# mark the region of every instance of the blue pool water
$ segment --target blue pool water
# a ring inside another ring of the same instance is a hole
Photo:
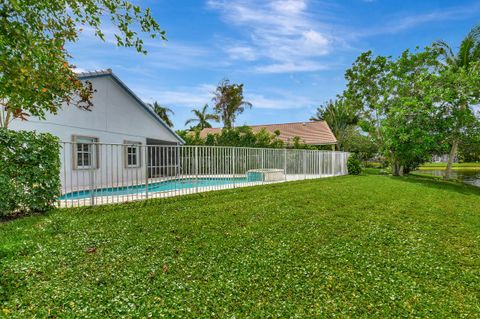
[[[176,179],[148,184],[148,193],[192,188],[199,187],[216,186],[237,183],[247,183],[247,178],[239,177],[241,178],[204,178],[194,179],[190,178],[184,179]],[[114,187],[95,189],[94,192],[94,196],[113,196],[145,193],[146,189],[146,185],[137,185],[133,186]],[[84,190],[82,191],[78,191],[65,194],[58,199],[62,200],[69,200],[89,198],[91,195],[91,190]],[[250,180],[251,183],[254,180]]]

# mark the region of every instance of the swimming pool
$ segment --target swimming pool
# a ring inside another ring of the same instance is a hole
[[[148,185],[148,192],[150,193],[192,188],[199,187],[219,186],[232,184],[235,183],[242,183],[253,182],[253,180],[249,180],[245,177],[237,177],[233,178],[197,178],[199,179],[192,178],[174,179],[165,181],[150,183]],[[123,195],[140,194],[146,192],[146,184],[140,185],[122,186],[116,187],[94,189],[93,194],[95,196],[116,196]],[[91,190],[83,190],[68,193],[61,196],[58,200],[70,200],[91,198]]]

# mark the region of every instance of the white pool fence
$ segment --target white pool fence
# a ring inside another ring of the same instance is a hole
[[[216,190],[280,182],[337,176],[347,174],[347,165],[348,153],[331,151],[229,147],[168,145],[117,144],[61,142],[61,172],[62,194],[58,202],[59,206],[64,207],[82,206],[130,201],[151,198],[167,197]]]

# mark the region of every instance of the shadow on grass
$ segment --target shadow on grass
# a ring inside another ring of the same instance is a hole
[[[370,175],[388,175],[386,169],[382,168],[363,168],[362,171],[361,175],[365,175],[363,176]]]
[[[478,187],[459,182],[451,181],[445,181],[440,179],[427,176],[411,175],[406,176],[402,177],[389,176],[389,178],[399,180],[406,182],[420,185],[436,189],[452,191],[466,195],[480,195],[480,188]]]
[[[48,215],[48,213],[53,211],[55,209],[53,208],[45,212],[33,212],[27,213],[29,212],[16,212],[3,215],[0,216],[0,224],[9,222],[14,220],[23,218],[28,217],[33,217],[44,216]]]

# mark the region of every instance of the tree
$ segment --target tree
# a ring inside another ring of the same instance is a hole
[[[464,137],[462,141],[459,146],[459,158],[465,162],[480,162],[480,124],[477,120],[476,126],[471,129]]]
[[[370,51],[359,56],[353,66],[346,73],[346,78],[348,82],[347,89],[344,95],[354,107],[358,109],[361,116],[360,125],[364,131],[372,136],[383,154],[391,163],[393,175],[401,175],[413,169],[428,158],[438,144],[442,137],[438,128],[441,122],[441,113],[438,104],[438,77],[431,69],[437,65],[438,52],[428,48],[424,51],[413,53],[407,50],[403,52],[401,56],[396,59],[380,56],[374,57]]]
[[[198,123],[195,125],[195,129],[202,130],[205,128],[210,128],[212,127],[210,123],[208,122],[211,120],[216,121],[220,120],[219,119],[218,115],[214,114],[207,113],[209,105],[205,104],[203,108],[201,110],[197,109],[193,109],[192,111],[196,117],[188,119],[185,123],[185,125],[193,124],[194,123]]]
[[[442,96],[444,107],[446,111],[446,118],[449,122],[448,131],[448,141],[451,147],[450,149],[448,162],[444,177],[446,179],[450,179],[452,168],[452,163],[458,152],[459,144],[471,125],[477,121],[471,105],[480,103],[480,88],[478,84],[480,53],[480,24],[471,30],[461,43],[458,52],[454,53],[453,49],[444,41],[438,41],[434,43],[434,48],[438,49],[441,55],[443,64],[440,67],[440,72],[442,79]]]
[[[90,84],[79,81],[68,61],[72,56],[65,46],[78,40],[83,27],[91,28],[95,35],[104,41],[105,36],[102,30],[102,21],[109,20],[116,28],[115,40],[118,46],[133,47],[139,52],[146,53],[143,42],[138,33],[145,33],[151,37],[165,39],[165,34],[151,15],[150,9],[143,10],[138,6],[124,0],[39,0],[35,1],[23,0],[14,1],[2,1],[0,8],[0,126],[7,127],[12,118],[26,119],[31,115],[44,118],[46,113],[56,113],[63,103],[72,104],[85,109],[90,109],[93,90]]]
[[[379,151],[379,147],[378,146],[369,135],[364,132],[357,126],[351,125],[347,130],[343,146],[344,150],[348,152],[355,153],[358,159],[365,162],[374,158],[375,158]]]
[[[317,110],[315,116],[311,117],[310,120],[315,121],[326,121],[330,127],[338,142],[337,145],[338,150],[344,150],[344,146],[348,133],[349,128],[353,125],[357,124],[358,120],[357,112],[343,99],[339,99],[334,101],[331,100],[320,106]]]
[[[173,110],[167,107],[162,106],[156,101],[152,104],[148,104],[152,109],[165,123],[168,127],[173,127],[174,125],[172,121],[169,116],[169,113],[173,115],[175,114]]]
[[[219,83],[217,87],[212,100],[214,103],[214,109],[217,114],[224,124],[224,128],[228,129],[232,128],[236,119],[238,115],[243,113],[246,107],[251,108],[252,104],[249,102],[244,100],[243,91],[243,84],[230,84],[230,80],[226,79]]]

